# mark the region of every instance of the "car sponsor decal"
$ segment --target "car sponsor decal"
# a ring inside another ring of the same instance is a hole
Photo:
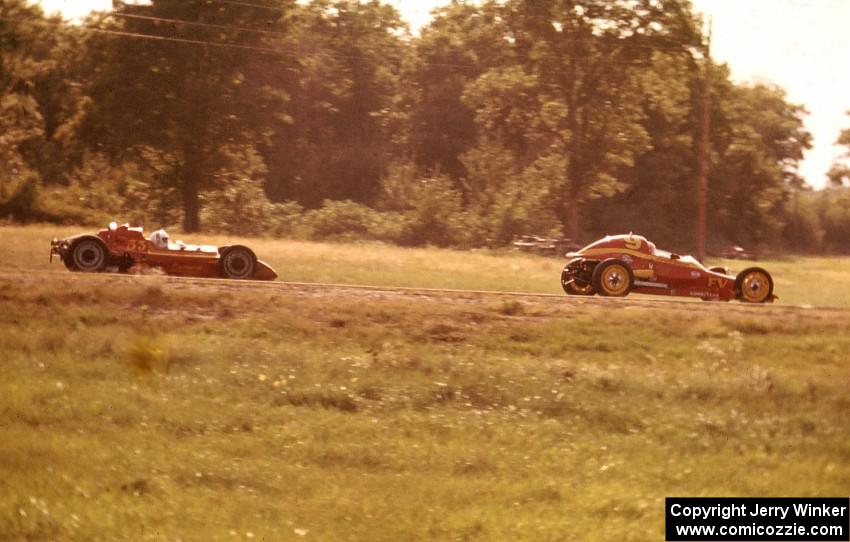
[[[729,279],[723,279],[719,278],[709,277],[708,280],[708,284],[707,284],[709,288],[725,288],[729,282]]]

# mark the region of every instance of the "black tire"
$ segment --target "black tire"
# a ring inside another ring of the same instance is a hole
[[[742,270],[737,276],[735,283],[735,290],[737,298],[743,302],[754,303],[763,303],[774,300],[773,295],[774,284],[771,275],[764,269],[757,267],[753,267]]]
[[[569,269],[569,264],[562,270],[561,281],[562,287],[566,294],[570,295],[585,296],[593,296],[596,292],[592,284],[577,278],[575,276]]]
[[[618,297],[626,296],[631,290],[634,284],[634,277],[631,267],[625,262],[619,259],[612,258],[603,261],[595,267],[592,278],[592,284],[598,294],[603,296]]]
[[[248,279],[252,278],[256,269],[256,264],[257,260],[255,254],[248,247],[237,245],[226,247],[226,250],[221,251],[221,255],[219,260],[219,264],[222,275],[226,278],[235,279]]]
[[[69,253],[70,265],[66,262],[66,267],[75,271],[88,272],[101,272],[106,266],[108,261],[109,255],[108,249],[105,243],[99,239],[94,237],[83,237],[75,242],[70,249]]]
[[[77,268],[74,264],[72,259],[71,254],[66,254],[68,255],[61,258],[62,262],[69,271],[75,272],[79,271]]]

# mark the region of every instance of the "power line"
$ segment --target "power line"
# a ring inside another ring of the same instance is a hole
[[[274,11],[283,12],[283,8],[271,6],[238,0],[194,0],[195,2],[208,5],[213,4],[224,4],[265,9]],[[666,36],[642,36],[659,41],[668,41],[678,46],[670,49],[685,52],[690,52],[685,50],[673,40]],[[643,44],[631,44],[630,48],[639,48],[651,50],[657,50],[661,47]],[[256,31],[263,32],[261,29]]]
[[[157,35],[104,29],[87,26],[85,28],[92,32],[119,36],[198,45],[208,45],[218,47],[257,51],[276,54],[294,58],[301,58],[306,54],[313,54],[341,60],[358,61],[369,61],[370,59],[357,55],[348,55],[323,51],[295,51],[269,47],[252,46],[239,44]],[[481,71],[485,67],[473,65],[443,62],[421,62],[427,66],[463,69],[473,71]],[[642,60],[628,61],[621,61],[609,60],[606,64],[624,66],[633,66],[646,65]],[[555,55],[548,55],[547,58],[555,58]],[[582,58],[593,58],[588,55]]]
[[[242,49],[275,54],[295,58],[301,58],[307,53],[296,51],[291,51],[277,48],[254,46],[239,44],[165,36],[141,33],[111,30],[86,26],[87,30],[97,33],[125,37],[197,45],[207,45],[216,47]],[[346,55],[336,54],[324,51],[315,51],[311,53],[344,60],[365,61],[370,60],[365,57],[354,55]],[[444,66],[462,68],[479,69],[475,66],[469,65],[435,64]]]
[[[290,37],[282,32],[261,29],[253,27],[248,27],[191,21],[180,19],[166,18],[147,15],[130,14],[114,11],[109,14],[111,16],[129,18],[183,25],[249,32],[282,37]],[[640,43],[628,43],[628,38],[623,39],[621,44],[627,46],[624,48],[654,51],[663,51],[691,53],[688,48],[664,36],[648,37],[656,41],[655,45]],[[217,1],[221,3],[235,3],[239,5],[248,5],[260,7],[268,7],[254,4],[246,4],[242,2],[232,2],[228,0],[196,0],[197,2],[206,3],[213,1]],[[539,57],[558,59],[562,57],[554,54],[544,54]],[[586,57],[589,55],[573,55]],[[269,9],[281,9],[269,7]],[[660,44],[667,42],[664,46]]]
[[[236,0],[196,0],[196,2],[204,4],[216,3],[234,5],[238,6],[259,8],[264,9],[283,12],[282,8],[247,2],[240,1]]]
[[[190,21],[179,19],[175,19],[133,14],[116,12],[112,12],[108,15],[116,17],[145,20],[155,22],[163,22],[167,23],[210,28],[248,32],[252,32],[274,36],[287,37],[286,33],[247,27]]]
[[[303,56],[306,52],[288,50],[276,48],[204,40],[125,31],[100,28],[89,25],[83,25],[82,28],[94,33],[158,41],[197,45],[207,45],[217,47],[251,50],[288,56],[299,57]],[[369,60],[363,56],[335,54],[325,51],[313,51],[310,53],[348,60]],[[24,23],[29,21],[18,19],[14,19],[0,16],[0,21],[19,23]],[[450,64],[443,64],[447,66],[466,68],[476,68],[472,65]],[[180,21],[185,23],[192,24],[186,21]],[[167,22],[167,19],[160,19]]]
[[[355,61],[367,61],[371,59],[357,55],[349,55],[324,51],[296,51],[277,48],[247,45],[153,34],[96,28],[92,26],[83,26],[88,30],[96,33],[157,41],[196,45],[206,45],[223,48],[229,48],[269,53],[296,58],[300,58],[307,54],[313,54],[342,60]],[[285,37],[284,33],[227,25],[223,25],[149,16],[118,14],[111,14],[152,21],[159,21],[168,23],[200,26],[241,31],[255,32]],[[419,62],[426,66],[450,68],[473,71],[482,71],[485,67],[476,65],[445,62]],[[605,64],[621,66],[633,66],[646,65],[644,59],[637,59],[626,61],[609,59]],[[687,52],[680,48],[653,47],[641,44],[629,46],[658,51]],[[562,57],[552,54],[537,55],[537,59],[561,59]],[[592,59],[591,55],[572,55],[572,58]],[[0,20],[6,20],[12,22],[25,22],[17,20],[0,17]],[[225,3],[234,3],[229,0],[216,0]]]
[[[700,130],[698,162],[697,201],[698,210],[695,230],[696,238],[697,257],[701,262],[706,256],[705,247],[707,213],[708,183],[708,178],[710,163],[710,106],[711,101],[710,82],[711,66],[710,61],[711,57],[712,19],[708,18],[708,26],[707,41],[705,48],[704,70],[702,84]]]
[[[87,30],[98,33],[137,38],[200,45],[207,45],[259,51],[299,58],[307,54],[314,54],[342,60],[365,61],[371,60],[363,56],[338,54],[327,51],[293,51],[276,48],[253,46],[223,42],[219,42],[140,33],[104,29],[87,26]],[[468,64],[462,64],[438,62],[422,62],[427,66],[454,68],[473,70],[482,70],[484,67]],[[627,66],[636,66],[644,63],[639,61],[618,61],[608,60],[608,64]],[[548,58],[555,58],[551,54]],[[583,58],[592,58],[588,55]]]
[[[85,28],[92,32],[119,36],[160,41],[168,41],[188,44],[205,45],[227,48],[231,48],[281,54],[285,55],[288,53],[279,49],[246,45],[200,40],[162,36],[147,34],[118,31],[89,27]]]

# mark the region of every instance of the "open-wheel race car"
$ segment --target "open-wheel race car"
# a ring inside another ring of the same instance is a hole
[[[132,267],[159,269],[169,275],[221,278],[265,280],[274,280],[278,275],[269,265],[258,259],[252,250],[242,245],[234,245],[218,247],[206,245],[191,245],[180,242],[171,243],[165,230],[158,230],[146,239],[142,227],[131,227],[126,224],[119,226],[113,221],[107,229],[102,229],[96,234],[82,234],[63,239],[52,239],[50,251],[50,262],[56,254],[70,271],[90,272],[111,271],[126,272]]]
[[[680,255],[656,249],[655,245],[642,236],[630,234],[624,235],[608,236],[591,244],[576,252],[567,254],[569,261],[562,272],[561,279],[562,286],[566,293],[572,295],[582,295],[625,296],[631,292],[648,294],[695,297],[705,300],[729,301],[735,299],[752,303],[772,302],[776,297],[773,293],[773,279],[767,271],[758,267],[750,267],[733,276],[725,268],[719,267],[706,268],[693,257]]]

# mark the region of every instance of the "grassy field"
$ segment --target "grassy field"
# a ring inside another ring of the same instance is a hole
[[[323,243],[283,240],[259,239],[244,240],[230,237],[203,235],[183,236],[187,242],[221,245],[244,242],[254,249],[260,259],[267,261],[279,272],[280,280],[353,284],[562,293],[559,279],[565,260],[509,251],[464,251],[441,249],[403,248],[375,243]],[[709,261],[708,265],[722,265],[738,271],[749,265],[763,266],[773,275],[780,304],[840,307],[850,308],[850,258],[826,257],[789,257],[782,260],[762,261],[755,263],[716,259]],[[0,227],[0,238],[15,240],[14,244],[6,243],[0,267],[24,270],[65,270],[59,262],[48,264],[47,255],[50,239],[80,233],[80,227],[32,226],[23,228]]]
[[[732,312],[726,304],[692,303],[662,310],[627,302],[600,306],[489,297],[416,298],[384,294],[191,284],[155,276],[131,277],[92,276],[63,273],[0,278],[0,540],[589,540],[662,540],[664,496],[837,496],[850,490],[850,311],[754,309]],[[527,256],[251,240],[258,252],[291,279],[552,291],[560,262]],[[46,269],[46,250],[29,248],[28,240],[46,246],[49,228],[5,229],[5,269]],[[526,282],[521,287],[499,284],[515,267]],[[847,263],[822,261],[819,272],[830,273]],[[822,300],[841,301],[821,283]]]

